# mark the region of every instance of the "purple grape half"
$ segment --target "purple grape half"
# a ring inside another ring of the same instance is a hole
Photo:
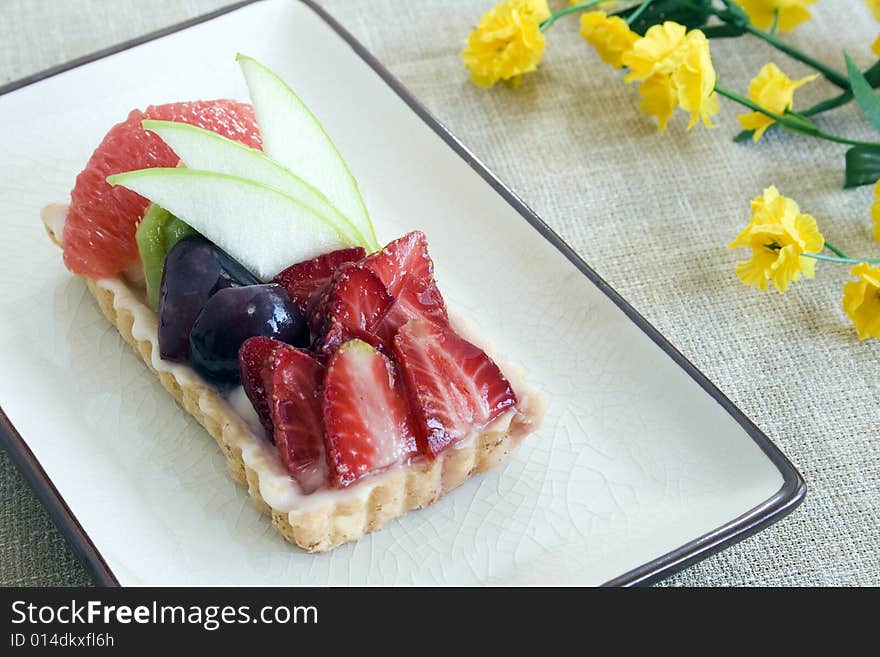
[[[243,266],[202,236],[194,235],[180,240],[168,253],[165,260],[160,292],[158,336],[160,355],[163,359],[179,362],[187,362],[189,358],[189,335],[195,321],[208,299],[220,290],[240,286],[257,285],[261,282]]]
[[[235,383],[241,380],[238,355],[241,346],[249,337],[264,336],[299,347],[307,347],[309,343],[309,333],[307,323],[303,315],[293,303],[284,288],[276,283],[243,287],[232,287],[217,291],[207,302],[195,322],[189,336],[191,365],[200,374],[213,383]]]

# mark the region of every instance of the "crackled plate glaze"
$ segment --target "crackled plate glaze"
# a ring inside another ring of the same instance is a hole
[[[342,28],[309,4],[285,0],[253,3],[38,79],[11,85],[0,98],[0,124],[16,127],[4,137],[0,199],[5,215],[0,227],[0,396],[6,445],[99,582],[130,584],[630,584],[662,576],[779,518],[803,498],[803,481],[785,457],[722,395],[427,113]],[[247,96],[233,57],[237,50],[251,54],[278,71],[322,118],[358,178],[382,240],[418,227],[428,234],[439,281],[451,308],[470,317],[506,359],[524,364],[529,381],[544,392],[548,410],[545,425],[495,471],[476,477],[429,509],[409,513],[377,533],[323,555],[309,555],[283,542],[229,476],[214,441],[172,400],[102,316],[81,282],[70,275],[44,234],[37,215],[45,202],[66,200],[74,177],[106,130],[133,107],[184,99]]]

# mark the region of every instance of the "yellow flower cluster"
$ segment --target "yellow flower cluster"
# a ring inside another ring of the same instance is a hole
[[[616,69],[629,68],[625,82],[640,82],[641,112],[657,118],[661,132],[679,107],[690,115],[688,130],[699,122],[712,127],[712,116],[719,112],[719,93],[751,108],[760,108],[779,118],[792,111],[795,91],[819,75],[792,80],[775,63],[767,63],[750,82],[747,100],[718,85],[707,37],[700,29],[689,30],[673,20],[653,25],[642,36],[632,30],[624,18],[605,13],[615,0],[610,0],[552,14],[546,0],[503,0],[484,15],[469,36],[462,57],[475,84],[488,88],[501,81],[516,85],[524,74],[537,70],[546,46],[543,30],[560,17],[587,8],[594,9],[580,16],[580,34],[597,52],[602,61]],[[766,291],[771,284],[782,293],[803,276],[814,278],[817,259],[856,263],[831,244],[826,244],[814,217],[801,212],[798,204],[771,186],[751,202],[752,213],[748,225],[729,245],[730,249],[749,248],[752,257],[735,265],[738,277],[746,284]],[[880,338],[880,268],[871,260],[857,263],[850,271],[855,278],[846,283],[843,290],[843,309],[854,323],[860,339]],[[808,8],[816,0],[735,0],[759,29],[791,30],[811,17]],[[776,119],[758,110],[739,115],[741,125],[752,132],[757,142]],[[880,242],[880,181],[877,182],[871,211],[874,238]],[[880,0],[865,0],[873,13],[880,21]],[[825,256],[820,253],[826,247],[838,257]],[[880,36],[872,48],[880,56]],[[569,0],[569,6],[580,5],[582,0]]]
[[[817,78],[818,74],[812,75],[793,81],[773,63],[767,63],[749,85],[748,96],[751,101],[777,115],[783,115],[786,110],[792,110],[794,91],[803,85]],[[745,129],[754,131],[753,139],[756,143],[775,120],[760,112],[756,111],[738,116],[739,121]]]
[[[751,204],[752,214],[749,224],[729,246],[730,250],[744,246],[752,249],[752,259],[736,265],[736,272],[743,283],[766,290],[769,282],[773,283],[777,290],[784,292],[792,281],[798,281],[802,273],[811,279],[814,275],[815,259],[803,257],[803,253],[818,253],[824,247],[824,240],[813,217],[802,213],[794,200],[780,195],[777,189],[772,186],[764,190],[763,196],[754,199]]]
[[[880,268],[871,266],[866,263],[860,263],[851,269],[851,274],[856,277],[856,281],[847,282],[844,287],[843,306],[844,310],[853,322],[861,340],[869,338],[880,338]]]
[[[812,15],[806,7],[813,4],[817,0],[734,0],[745,12],[749,18],[757,27],[766,30],[772,27],[775,22],[779,31],[791,31],[800,24],[810,19]]]
[[[763,195],[751,201],[752,216],[748,225],[729,246],[730,249],[745,247],[752,249],[752,259],[737,264],[736,272],[743,283],[766,290],[770,281],[781,292],[786,291],[790,283],[798,280],[802,274],[810,278],[814,277],[816,260],[804,254],[819,254],[825,244],[814,217],[802,213],[794,200],[780,195],[777,189],[771,186],[764,190]],[[854,324],[860,339],[880,338],[880,268],[863,261],[852,268],[851,273],[857,280],[845,283],[843,291],[843,309]],[[877,217],[880,212],[880,182],[875,190],[876,203],[872,211],[875,221],[875,232],[880,240],[880,227]]]
[[[502,80],[514,85],[519,83],[523,74],[536,70],[545,50],[545,39],[540,29],[540,23],[550,17],[551,13],[546,0],[505,0],[494,7],[482,17],[478,25],[470,34],[462,58],[470,72],[473,82],[482,87],[490,87]]]
[[[622,63],[631,69],[625,81],[641,81],[640,92],[642,99],[641,110],[646,114],[657,117],[660,130],[664,130],[676,107],[680,107],[691,114],[688,129],[701,120],[711,128],[711,116],[719,112],[719,104],[715,90],[716,75],[712,62],[707,39],[701,30],[687,31],[684,26],[670,21],[649,28],[645,35],[634,42],[632,48],[621,56]]]
[[[639,40],[639,35],[631,30],[625,20],[617,16],[608,17],[604,12],[596,11],[582,14],[580,33],[584,39],[594,47],[603,61],[616,69],[620,69],[623,65],[623,55],[631,50],[635,42]]]

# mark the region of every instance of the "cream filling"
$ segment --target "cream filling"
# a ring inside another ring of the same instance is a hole
[[[364,477],[344,489],[321,488],[307,495],[302,493],[297,483],[289,474],[273,444],[268,441],[255,410],[239,385],[224,398],[218,393],[228,415],[240,424],[241,431],[235,432],[235,446],[240,449],[244,464],[257,474],[259,491],[264,501],[276,511],[306,511],[328,504],[367,500],[376,486],[398,468],[407,467],[410,463],[400,463],[387,470]],[[127,310],[133,318],[132,335],[137,341],[148,341],[151,345],[151,365],[156,371],[169,373],[182,385],[204,385],[214,390],[190,367],[162,359],[159,355],[157,315],[144,302],[143,298],[120,277],[95,280],[96,285],[113,293],[114,308]],[[474,430],[471,435],[458,441],[448,449],[470,448],[478,436],[484,433],[509,433],[516,444],[537,427],[543,415],[543,401],[537,392],[525,383],[522,370],[518,365],[496,361],[517,395],[517,404],[485,427]],[[66,209],[64,205],[49,205],[42,211],[43,220],[50,234],[60,243]],[[479,346],[491,356],[494,350],[492,344],[475,334],[471,322],[463,318],[451,316],[452,326],[462,337]]]

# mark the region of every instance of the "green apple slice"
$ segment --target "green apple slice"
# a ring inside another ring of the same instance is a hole
[[[188,168],[226,174],[254,181],[274,188],[304,204],[337,228],[352,244],[368,246],[362,235],[338,209],[319,191],[284,167],[267,157],[264,153],[222,136],[214,132],[184,123],[154,120],[145,120],[141,122],[144,129],[155,133],[177,154]]]
[[[266,155],[286,167],[317,188],[344,214],[367,240],[371,250],[379,249],[375,233],[356,182],[344,160],[318,120],[295,93],[274,73],[252,58],[239,54],[236,58],[242,68],[254,108]]]
[[[141,195],[178,217],[228,253],[262,280],[267,281],[286,267],[350,245],[337,230],[305,205],[275,189],[256,182],[224,174],[179,167],[175,168],[150,168],[108,176],[107,181],[112,185],[120,185]]]

